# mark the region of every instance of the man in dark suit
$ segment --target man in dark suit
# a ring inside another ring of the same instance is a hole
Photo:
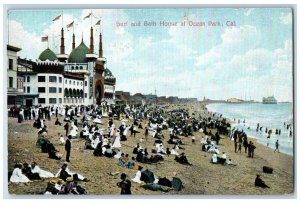
[[[66,157],[66,161],[69,162],[70,162],[69,158],[70,158],[71,147],[71,143],[70,138],[71,140],[71,135],[69,135],[67,141],[66,139],[65,147],[66,153],[67,151]]]
[[[64,128],[66,132],[66,136],[68,136],[69,126],[69,124],[67,122],[64,126]]]

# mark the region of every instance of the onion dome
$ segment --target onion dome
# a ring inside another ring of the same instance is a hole
[[[73,50],[70,54],[68,59],[68,63],[86,63],[87,61],[86,54],[89,54],[90,50],[89,49],[84,43],[83,40],[80,45],[74,49]]]
[[[51,49],[48,48],[44,50],[39,56],[39,60],[43,61],[50,60],[48,61],[53,61],[57,60],[57,56],[56,55]]]
[[[113,75],[111,71],[107,68],[106,67],[104,71],[105,73],[105,78],[104,78],[106,83],[111,83],[115,84],[116,80],[116,79]]]

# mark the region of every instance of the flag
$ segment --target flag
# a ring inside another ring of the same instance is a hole
[[[98,20],[98,22],[94,25],[100,25],[101,21],[102,20]]]
[[[52,20],[54,21],[59,20],[61,16],[62,15],[60,15],[56,17]]]
[[[48,36],[44,36],[46,37],[41,37],[41,42],[48,42]]]
[[[72,22],[65,27],[70,28],[74,26],[74,21],[73,20]]]
[[[93,14],[91,13],[90,12],[89,14],[82,19],[85,20],[87,18],[91,18],[89,17]]]

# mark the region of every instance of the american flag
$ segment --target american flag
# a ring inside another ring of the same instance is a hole
[[[41,37],[41,42],[47,42],[48,40],[48,36],[44,36],[46,37]]]

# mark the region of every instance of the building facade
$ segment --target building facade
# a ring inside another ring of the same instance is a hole
[[[17,83],[18,85],[17,70],[17,51],[18,53],[21,49],[20,48],[9,45],[7,45],[7,97],[7,104],[10,105],[15,105],[16,103],[16,99],[18,94],[23,92],[20,92],[19,93]]]
[[[72,51],[69,55],[65,53],[64,36],[64,29],[61,30],[61,40],[60,53],[56,54],[49,48],[45,49],[39,56],[36,62],[28,61],[24,59],[18,59],[18,77],[23,86],[23,95],[19,96],[19,99],[23,105],[31,106],[32,105],[83,105],[100,104],[104,102],[111,104],[115,104],[115,88],[116,80],[112,73],[106,66],[106,59],[103,55],[102,44],[102,34],[99,35],[99,51],[98,55],[94,53],[94,44],[93,28],[91,27],[90,47],[87,47],[83,40],[81,42],[76,48],[75,45],[75,37],[73,33]]]

